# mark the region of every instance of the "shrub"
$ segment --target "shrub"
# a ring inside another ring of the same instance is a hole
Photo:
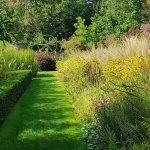
[[[61,47],[63,51],[63,57],[69,57],[71,55],[76,55],[74,54],[79,53],[79,51],[84,51],[90,49],[82,43],[81,42],[78,37],[74,36],[71,37],[71,38],[67,40],[63,40],[61,43]]]
[[[79,39],[77,37],[73,36],[68,40],[63,40],[61,44],[61,48],[62,48],[66,51],[75,51],[80,49],[81,43]]]
[[[45,52],[39,52],[41,53],[37,52],[36,55],[36,57],[39,63],[40,69],[43,71],[55,71],[56,69],[56,56],[54,54]]]
[[[88,123],[90,124],[85,124],[83,125],[81,131],[82,129],[83,135],[83,137],[86,142],[87,142],[87,146],[88,150],[98,150],[99,149],[98,144],[97,142],[99,138],[98,134],[95,130],[95,128],[94,124],[92,124]]]

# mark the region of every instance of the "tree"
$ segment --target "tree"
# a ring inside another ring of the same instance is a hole
[[[86,24],[89,24],[91,13],[90,14],[91,9],[88,3],[84,0],[30,0],[2,0],[5,1],[7,6],[14,11],[12,17],[13,23],[13,27],[15,28],[11,28],[10,27],[9,32],[13,32],[16,38],[12,40],[23,43],[27,43],[29,46],[33,47],[37,47],[35,46],[40,45],[40,46],[44,45],[44,47],[49,43],[54,43],[49,41],[51,40],[49,39],[56,39],[60,40],[69,38],[74,32],[75,30],[74,23],[76,22],[76,18],[79,16],[86,19]],[[6,11],[5,7],[1,8]],[[57,40],[52,40],[55,41]]]
[[[139,27],[142,22],[142,17],[143,19],[142,12],[142,11],[144,8],[145,0],[120,0],[122,1],[114,0],[104,0],[106,1],[101,1],[100,6],[99,12],[96,12],[94,16],[94,17],[91,18],[91,22],[93,22],[88,26],[84,25],[84,21],[83,21],[80,19],[79,19],[77,24],[75,24],[76,29],[75,34],[81,39],[84,44],[86,43],[91,46],[96,44],[99,40],[105,40],[107,35],[112,35],[116,38],[120,37],[120,35],[121,35],[129,30],[129,28],[134,27]],[[83,30],[85,34],[83,37],[82,31],[81,33],[82,29]]]

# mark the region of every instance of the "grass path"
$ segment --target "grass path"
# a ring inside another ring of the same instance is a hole
[[[45,72],[43,73],[39,73],[37,77],[33,79],[32,83],[31,83],[26,91],[7,118],[7,119],[0,129],[0,150],[85,150],[81,137],[82,137],[77,123],[74,119],[72,111],[73,111],[71,100],[66,94],[65,91],[55,76],[55,73],[51,72]]]

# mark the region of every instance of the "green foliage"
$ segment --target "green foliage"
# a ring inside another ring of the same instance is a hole
[[[130,93],[131,95],[126,96],[118,102],[117,102],[113,104],[107,104],[108,101],[104,102],[103,106],[99,107],[98,114],[98,123],[99,121],[97,128],[99,128],[99,145],[101,145],[101,149],[106,149],[108,146],[110,150],[111,150],[112,147],[118,147],[118,149],[124,147],[128,149],[135,143],[139,143],[148,139],[149,139],[149,132],[148,132],[146,123],[148,118],[148,114],[150,113],[148,106],[147,108],[148,103],[146,102],[147,96],[144,98],[138,97],[138,93],[134,93],[134,95],[135,96],[131,96],[133,93]],[[109,137],[108,135],[113,132],[113,136]],[[102,143],[105,141],[106,145]],[[145,96],[140,93],[143,97]],[[113,100],[114,99],[110,100],[113,101]],[[110,91],[113,92],[115,91]]]
[[[142,22],[146,23],[150,22],[150,0],[145,0],[145,4],[143,6],[143,10],[141,11],[142,15]]]
[[[88,22],[91,15],[90,13],[90,9],[88,5],[85,0],[62,0],[62,1],[56,4],[55,7],[51,13],[48,19],[49,19],[48,21],[50,24],[50,31],[49,29],[48,33],[53,36],[57,36],[59,40],[60,39],[65,38],[69,38],[74,32],[75,29],[73,25],[76,21],[76,19],[79,15],[87,20],[86,24]]]
[[[76,17],[80,16],[87,19],[86,23],[88,23],[91,15],[90,10],[91,9],[86,1],[82,0],[71,0],[73,1],[68,0],[64,0],[60,1],[60,0],[54,2],[50,1],[45,1],[37,0],[39,1],[29,0],[23,0],[25,1],[20,0],[12,1],[3,0],[3,4],[0,9],[1,9],[1,17],[0,21],[1,25],[1,40],[14,41],[12,42],[22,43],[26,44],[32,48],[37,49],[39,48],[44,50],[46,49],[50,51],[53,50],[58,49],[58,41],[64,38],[68,38],[74,33],[75,29],[73,24],[76,22]]]
[[[86,26],[84,24],[85,20],[80,18],[78,18],[78,23],[75,24],[76,29],[75,33],[83,43],[85,43],[91,46],[94,45],[96,45],[99,40],[103,40],[107,38],[105,37],[108,35],[112,35],[116,38],[121,37],[119,36],[126,32],[132,27],[132,28],[137,27],[141,24],[143,16],[142,15],[142,11],[145,9],[144,4],[145,1],[141,0],[123,0],[118,2],[117,0],[111,1],[113,0],[108,0],[101,3],[100,2],[100,7],[99,12],[96,12],[95,16],[91,18],[92,23],[90,24],[92,25]]]
[[[12,32],[13,30],[13,10],[9,8],[5,2],[5,1],[2,0],[0,8],[0,41],[3,41],[4,43],[5,40],[9,42],[12,42],[12,37],[14,37],[14,33]]]
[[[88,150],[99,150],[98,143],[97,142],[99,138],[98,133],[95,129],[95,128],[94,124],[89,124],[91,123],[87,124],[86,124],[82,126],[82,129],[81,129],[83,133],[83,137],[85,140],[86,141]]]
[[[132,150],[146,150],[150,149],[150,147],[149,143],[145,143],[138,145],[139,144],[135,144],[131,149]]]
[[[75,35],[79,38],[82,43],[87,45],[87,46],[91,48],[93,45],[99,41],[99,33],[97,33],[93,30],[95,30],[93,25],[93,29],[92,30],[92,25],[88,26],[85,26],[85,20],[80,17],[77,18],[78,21],[75,25],[75,26],[77,30],[75,31]]]
[[[67,56],[72,54],[75,53],[80,50],[83,51],[88,49],[88,47],[84,45],[78,37],[74,36],[73,36],[67,40],[63,40],[60,44],[63,52],[64,57],[68,57]]]
[[[33,47],[31,48],[36,49],[40,51],[48,51],[46,52],[50,51],[50,52],[54,51],[58,51],[59,46],[59,42],[57,38],[55,37],[49,37],[49,39],[47,40],[45,39],[42,33],[37,33],[37,34],[32,40],[31,42],[30,40],[30,47]]]
[[[113,1],[112,0],[102,1],[96,0],[88,2],[84,0],[58,0],[54,1],[28,0],[15,0],[17,1],[9,0],[2,0],[2,4],[0,7],[0,40],[4,41],[5,40],[11,42],[23,43],[34,49],[48,50],[51,51],[57,50],[61,47],[58,46],[59,41],[63,39],[67,39],[75,33],[79,38],[83,45],[87,44],[88,47],[92,47],[94,45],[100,40],[104,40],[107,35],[113,34],[114,37],[118,37],[125,32],[131,27],[135,27],[139,26],[141,22],[148,22],[150,17],[149,12],[149,5],[145,3],[145,0],[125,0],[118,2],[117,0]],[[78,18],[78,23],[76,23],[76,18]],[[75,22],[76,24],[74,28]]]

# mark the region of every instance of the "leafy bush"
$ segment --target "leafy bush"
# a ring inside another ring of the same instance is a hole
[[[89,124],[91,123],[83,125],[81,131],[82,129],[83,134],[83,138],[84,138],[87,144],[88,150],[98,150],[99,149],[98,144],[98,138],[99,140],[98,132],[95,131],[95,127],[94,124]]]
[[[65,57],[66,56],[67,56],[71,54],[76,53],[76,51],[82,50],[80,51],[85,50],[89,49],[88,48],[88,47],[82,44],[78,37],[74,36],[73,36],[68,40],[63,40],[61,43],[61,48],[63,49]]]
[[[149,141],[150,137],[149,126],[150,106],[149,108],[150,92],[150,63],[148,47],[149,49],[149,43],[147,39],[138,39],[137,37],[133,37],[121,43],[115,43],[112,47],[112,45],[107,48],[101,48],[89,52],[79,53],[71,56],[59,66],[59,74],[65,82],[67,91],[73,96],[74,100],[75,113],[77,118],[83,124],[83,134],[89,150],[101,150],[106,149],[111,150],[124,149],[128,150],[142,147],[143,149],[149,147]]]
[[[45,52],[39,52],[41,53],[37,52],[36,55],[36,57],[39,63],[40,69],[43,71],[55,71],[56,69],[56,56],[54,54]]]

